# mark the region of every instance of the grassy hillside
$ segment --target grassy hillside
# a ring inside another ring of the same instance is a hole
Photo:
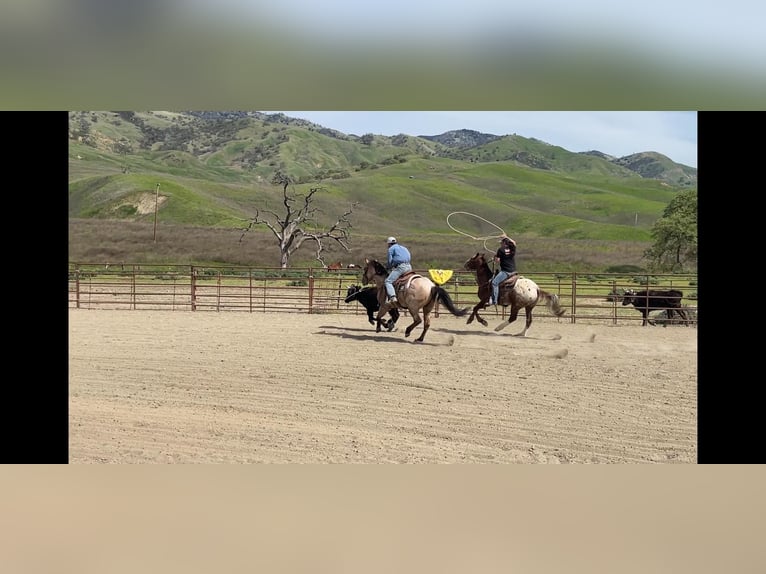
[[[171,263],[276,264],[272,235],[263,227],[256,228],[245,238],[258,248],[246,253],[238,237],[256,209],[283,213],[281,188],[270,182],[278,170],[297,181],[292,189],[298,193],[319,186],[317,226],[328,225],[354,201],[351,255],[339,251],[337,259],[358,260],[366,251],[377,257],[386,250],[381,238],[394,234],[406,243],[419,245],[435,265],[454,266],[454,259],[483,248],[481,244],[455,233],[446,222],[450,212],[470,212],[490,221],[520,240],[520,251],[532,265],[587,266],[590,271],[621,264],[640,265],[642,252],[651,243],[650,228],[680,188],[659,177],[646,177],[626,165],[648,166],[633,156],[620,163],[595,154],[577,154],[546,143],[516,135],[497,138],[475,147],[452,148],[436,141],[410,136],[350,136],[280,115],[217,113],[207,116],[167,112],[71,112],[70,116],[69,179],[70,259],[98,261],[99,257],[139,263],[181,257]],[[463,230],[478,236],[497,233],[496,229],[462,217]],[[155,217],[164,239],[144,246],[147,225],[153,232]],[[313,263],[311,248],[293,259],[293,264]],[[666,169],[677,178],[683,167],[670,162]],[[166,243],[170,236],[185,244],[169,249]],[[194,238],[206,236],[206,243],[198,243]]]

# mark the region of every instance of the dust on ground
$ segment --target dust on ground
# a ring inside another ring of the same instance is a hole
[[[403,335],[410,317],[402,316],[397,331],[377,333],[362,315],[69,309],[69,454],[71,463],[695,463],[697,456],[697,328],[575,324],[550,317],[536,318],[526,338],[513,336],[523,328],[521,320],[496,333],[497,319],[487,327],[445,314],[435,317],[423,343],[414,343],[419,327],[407,338]]]

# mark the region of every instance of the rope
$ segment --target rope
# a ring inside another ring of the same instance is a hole
[[[499,239],[507,235],[504,230],[492,222],[478,215],[469,212],[459,211],[451,212],[446,218],[448,226],[454,231],[478,241],[483,241],[484,249],[488,252],[493,253],[496,251],[487,247],[486,242],[493,239]],[[492,235],[477,237],[456,228],[450,222],[450,217],[455,215],[467,215],[480,220],[494,227],[500,231],[500,235]]]

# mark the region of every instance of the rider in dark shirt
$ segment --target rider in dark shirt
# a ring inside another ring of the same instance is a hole
[[[500,265],[500,269],[491,281],[492,293],[490,300],[488,304],[493,305],[497,304],[499,296],[499,285],[516,272],[515,256],[516,252],[516,245],[515,241],[504,235],[501,239],[501,244],[495,255],[494,261]]]

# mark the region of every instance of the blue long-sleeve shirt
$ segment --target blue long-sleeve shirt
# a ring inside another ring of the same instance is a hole
[[[408,249],[402,245],[395,243],[388,248],[388,268],[390,269],[402,263],[411,263],[411,255]]]

